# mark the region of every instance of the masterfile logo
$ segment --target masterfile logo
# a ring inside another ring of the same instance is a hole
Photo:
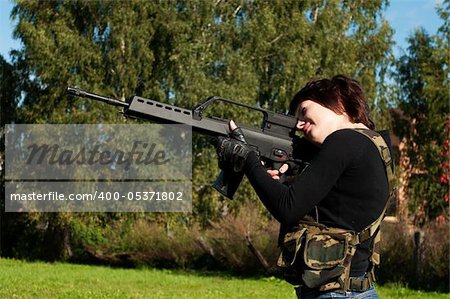
[[[6,157],[6,179],[36,179],[40,180],[103,179],[142,179],[146,180],[173,179],[191,179],[192,173],[192,133],[189,127],[181,125],[161,125],[155,124],[139,125],[7,125],[5,153]]]
[[[164,150],[154,150],[158,145],[155,143],[149,144],[142,141],[134,141],[130,151],[123,151],[119,149],[102,149],[102,145],[96,143],[91,150],[83,146],[78,150],[65,149],[57,144],[32,144],[28,146],[29,154],[25,164],[38,164],[47,163],[51,165],[57,164],[62,165],[92,165],[96,164],[105,165],[124,165],[124,169],[128,170],[133,163],[140,165],[148,165],[152,164],[159,165],[167,164],[171,160],[167,158]]]
[[[54,125],[46,124],[42,125],[6,125],[5,160],[5,212],[189,212],[192,208],[192,135],[191,128],[184,125],[156,124],[134,125]]]

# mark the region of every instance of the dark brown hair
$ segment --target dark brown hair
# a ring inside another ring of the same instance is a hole
[[[289,110],[289,114],[295,115],[298,106],[302,101],[309,100],[313,101],[331,110],[340,115],[346,113],[352,123],[362,123],[372,130],[375,129],[375,125],[369,117],[369,109],[365,99],[365,94],[359,82],[353,79],[343,75],[337,75],[330,79],[318,79],[310,81],[294,96],[290,104]]]

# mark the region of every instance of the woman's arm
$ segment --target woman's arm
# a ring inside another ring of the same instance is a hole
[[[320,151],[303,172],[295,177],[294,181],[288,186],[280,183],[272,178],[261,164],[255,153],[251,153],[247,159],[245,167],[245,172],[250,182],[263,203],[269,211],[280,223],[288,225],[295,225],[325,197],[333,187],[353,157],[347,146],[344,134],[336,132],[327,137],[322,146]]]

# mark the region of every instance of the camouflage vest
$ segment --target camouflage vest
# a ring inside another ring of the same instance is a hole
[[[375,279],[373,272],[373,266],[379,264],[380,260],[379,252],[380,232],[379,228],[387,208],[387,204],[393,193],[393,181],[394,177],[391,165],[392,161],[389,149],[381,135],[373,131],[365,129],[357,129],[356,131],[369,138],[376,146],[385,165],[389,188],[389,197],[381,215],[372,223],[360,232],[356,232],[337,228],[327,227],[315,221],[304,219],[295,227],[284,233],[280,246],[281,252],[277,264],[283,272],[285,279],[290,283],[296,285],[302,285],[312,288],[317,288],[321,291],[331,291],[344,292],[349,290],[358,291],[363,291],[372,286]],[[358,245],[373,237],[370,260],[372,270],[363,278],[349,278],[351,262]]]

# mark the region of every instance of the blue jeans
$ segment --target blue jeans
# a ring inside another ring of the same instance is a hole
[[[298,299],[320,299],[339,298],[370,299],[377,299],[379,298],[374,287],[372,287],[365,291],[361,292],[356,292],[350,291],[343,293],[339,293],[331,291],[321,292],[316,289],[312,289],[305,287],[299,287],[295,289],[296,293]]]

